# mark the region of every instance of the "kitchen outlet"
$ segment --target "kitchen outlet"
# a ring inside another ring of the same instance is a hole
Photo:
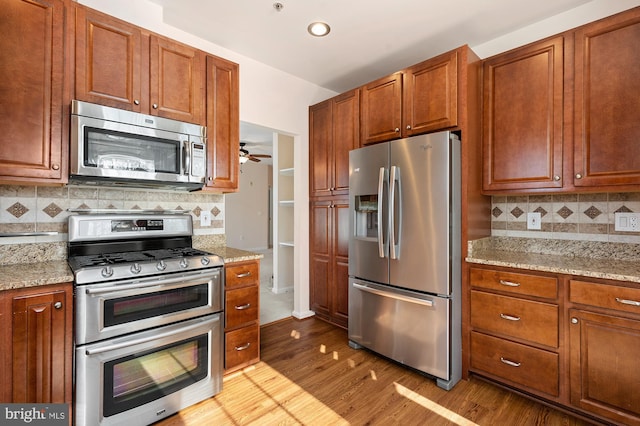
[[[541,213],[537,212],[530,212],[532,213],[527,213],[527,229],[534,230],[540,230],[541,228]]]
[[[615,231],[628,232],[640,232],[640,213],[627,213],[615,213]]]
[[[211,226],[211,212],[209,211],[202,211],[200,215],[201,226],[206,227]]]

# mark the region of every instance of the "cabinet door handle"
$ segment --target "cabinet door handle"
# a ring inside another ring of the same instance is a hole
[[[398,133],[400,132],[400,129],[396,127],[394,130],[397,134]]]
[[[55,309],[61,309],[63,305],[62,302],[58,301],[59,302],[55,302],[53,306],[54,306]]]
[[[251,307],[251,304],[249,303],[247,303],[243,305],[236,305],[235,308],[237,310],[245,310]]]
[[[503,279],[499,280],[499,283],[506,286],[513,287],[518,287],[521,285],[520,283],[503,280],[501,280]]]
[[[561,179],[559,175],[554,175],[553,179],[556,181],[560,181],[560,179]]]
[[[411,125],[407,125],[406,128],[407,130],[411,130]]]
[[[615,298],[616,302],[627,305],[636,306],[640,307],[640,302],[638,301],[623,299],[617,297]]]
[[[521,318],[516,316],[513,316],[501,313],[500,316],[502,318],[506,320],[513,321],[520,321]]]
[[[135,105],[139,105],[140,103],[140,101],[136,99],[135,98],[134,103]]]
[[[60,168],[59,164],[55,163],[53,164],[52,165],[52,169],[55,170],[59,170]]]
[[[249,271],[244,273],[238,274],[236,274],[236,277],[239,278],[244,278],[250,276],[251,276],[251,272]]]
[[[158,104],[154,103],[152,106],[153,109],[158,109]]]
[[[239,346],[235,346],[235,350],[238,351],[240,351],[248,349],[251,345],[251,344],[252,343],[248,342],[243,345]]]
[[[575,175],[576,180],[577,179],[581,179],[582,178],[582,174],[578,173]]]
[[[513,361],[501,357],[500,359],[502,363],[514,367],[520,367],[522,363]]]

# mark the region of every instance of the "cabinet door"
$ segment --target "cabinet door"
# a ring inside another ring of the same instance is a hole
[[[63,96],[65,57],[65,2],[61,0],[41,1],[13,0],[1,0],[2,17],[0,27],[0,127],[2,131],[0,138],[0,180],[16,180],[65,183],[67,178],[67,140],[63,140]]]
[[[402,92],[403,76],[400,71],[387,77],[379,79],[368,84],[361,88],[362,92],[361,119],[361,140],[364,145],[368,144],[401,138],[402,112]]]
[[[405,73],[404,86],[403,135],[410,136],[456,126],[458,121],[457,116],[457,52],[453,51],[439,56],[409,68]]]
[[[347,195],[349,187],[349,151],[358,148],[360,144],[360,92],[358,88],[337,97],[333,101],[333,115],[332,119],[333,127],[333,154],[331,171],[332,181],[332,195]]]
[[[236,191],[238,187],[239,149],[239,68],[237,64],[212,56],[206,56],[206,109],[208,170],[206,187],[213,189],[222,189],[226,192]]]
[[[176,42],[169,39],[153,35],[150,39],[150,114],[172,119],[204,125],[205,82],[204,78],[205,72],[204,53],[196,49]]]
[[[640,321],[599,314],[578,310],[570,310],[570,377],[571,403],[577,407],[623,424],[640,425],[640,405],[637,400],[640,393],[640,370],[638,366],[637,351],[640,346]]]
[[[331,201],[313,201],[310,206],[310,309],[314,311],[321,318],[328,320],[330,316],[330,312],[331,260],[331,237],[332,233],[331,224]]]
[[[70,401],[70,380],[71,346],[69,336],[71,336],[71,289],[21,295],[13,297],[13,356],[12,365],[13,403],[62,403]]]
[[[148,37],[143,37],[140,28],[97,11],[78,5],[76,9],[76,99],[108,106],[140,112],[148,112],[148,90],[142,91],[142,75],[148,75],[148,48],[142,44],[148,44]],[[142,58],[143,50],[146,55]]]
[[[348,249],[349,229],[348,216],[349,212],[348,199],[334,201],[331,208],[333,224],[332,225],[332,233],[333,237],[332,246],[332,276],[331,291],[332,295],[331,310],[331,320],[332,322],[345,328],[348,326],[348,313],[349,309],[348,296],[349,291],[348,270]]]
[[[640,40],[640,8],[580,28],[575,35],[575,68],[574,185],[578,187],[609,185],[640,185],[640,88],[640,80],[637,75],[640,68],[640,56],[637,51]]]
[[[331,170],[333,166],[333,131],[332,127],[333,119],[333,104],[332,100],[328,100],[321,103],[314,105],[309,108],[310,149],[309,156],[310,161],[309,168],[310,195],[315,196],[330,195],[332,184]]]
[[[562,188],[563,110],[563,37],[558,37],[491,58],[484,62],[483,115],[483,189],[487,191],[557,188]]]

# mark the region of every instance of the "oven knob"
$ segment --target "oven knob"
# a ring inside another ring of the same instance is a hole
[[[112,276],[114,271],[113,272],[113,268],[110,266],[105,266],[101,271],[101,275],[106,278],[108,278]]]
[[[167,265],[166,264],[164,261],[165,260],[160,260],[157,264],[156,266],[157,270],[162,271],[164,271],[165,270]]]
[[[210,263],[210,259],[206,257],[202,257],[201,261],[202,265],[206,266]]]
[[[131,273],[136,274],[140,273],[141,271],[141,267],[138,263],[134,263],[130,268]]]
[[[182,258],[180,262],[180,267],[183,268],[187,268],[189,264],[188,265],[188,260],[186,258]]]

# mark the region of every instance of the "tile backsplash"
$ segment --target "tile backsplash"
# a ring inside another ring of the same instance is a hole
[[[640,243],[640,232],[619,232],[614,230],[615,212],[640,212],[640,193],[593,193],[591,194],[567,194],[516,196],[493,196],[491,210],[492,236],[498,236],[591,241],[634,243]],[[541,230],[527,230],[527,216],[528,212],[539,212],[541,216]]]
[[[176,192],[156,190],[128,189],[118,189],[102,187],[80,186],[48,187],[0,185],[0,234],[8,234],[30,232],[58,232],[56,236],[22,237],[5,236],[0,239],[0,264],[5,263],[10,250],[17,251],[20,246],[10,248],[14,244],[44,243],[45,251],[50,243],[54,252],[59,251],[58,244],[67,240],[67,219],[70,214],[69,209],[118,209],[149,210],[190,210],[193,217],[194,231],[194,240],[199,237],[224,245],[224,196],[220,194],[213,194],[202,192]],[[210,211],[212,216],[211,227],[200,227],[200,213],[206,210]]]

